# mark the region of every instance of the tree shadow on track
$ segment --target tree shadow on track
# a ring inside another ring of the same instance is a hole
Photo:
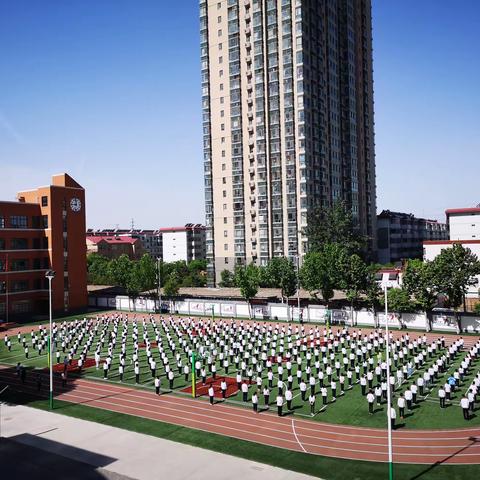
[[[471,443],[463,447],[457,451],[450,455],[446,457],[441,461],[436,462],[424,470],[413,477],[410,478],[410,480],[417,480],[421,478],[436,468],[442,465],[450,459],[453,458],[474,445],[480,442],[480,437],[468,437]]]

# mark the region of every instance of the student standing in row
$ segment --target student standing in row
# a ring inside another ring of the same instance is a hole
[[[369,414],[373,414],[374,412],[374,405],[375,397],[371,389],[369,391],[366,397],[368,403],[369,413]]]
[[[252,396],[252,401],[253,411],[256,413],[258,413],[258,390],[257,392],[256,390]]]
[[[214,403],[214,389],[212,384],[211,384],[208,390],[209,400],[211,405],[215,404]]]
[[[311,413],[311,416],[314,416],[315,414],[315,406],[316,396],[314,395],[310,395],[309,397],[309,401]]]

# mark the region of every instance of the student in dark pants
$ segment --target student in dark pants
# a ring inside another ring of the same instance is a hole
[[[253,412],[258,413],[258,391],[257,391],[253,394],[252,399]]]
[[[284,401],[282,396],[280,395],[278,396],[277,397],[276,402],[277,406],[277,410],[278,416],[282,417],[283,405]]]
[[[210,404],[213,405],[214,403],[214,390],[213,386],[210,386],[208,390]]]

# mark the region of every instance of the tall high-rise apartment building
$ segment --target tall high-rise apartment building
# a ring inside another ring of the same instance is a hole
[[[222,270],[234,268],[235,264],[255,262],[261,265],[273,256],[294,256],[306,254],[309,240],[303,234],[309,211],[318,206],[328,206],[340,199],[349,205],[362,233],[369,237],[373,247],[376,234],[376,200],[373,113],[371,14],[371,0],[200,0],[202,87],[205,190],[207,237],[207,257],[210,261],[210,279],[217,278]]]

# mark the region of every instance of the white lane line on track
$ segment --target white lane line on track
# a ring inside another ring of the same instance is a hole
[[[303,445],[299,440],[298,436],[297,436],[295,428],[294,420],[292,417],[292,427],[293,433],[297,442],[301,448],[302,448],[303,452],[307,453],[307,452]]]

